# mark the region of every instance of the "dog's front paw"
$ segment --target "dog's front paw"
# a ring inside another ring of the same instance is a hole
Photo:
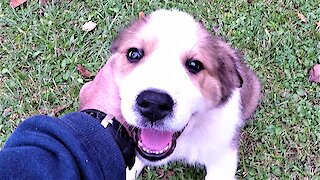
[[[130,171],[127,167],[126,172],[126,180],[133,180],[137,179],[138,175],[137,171],[136,171],[132,169]]]
[[[135,159],[135,163],[131,170],[130,171],[128,167],[126,170],[126,180],[134,180],[138,178],[138,177],[145,165],[140,159],[136,157]]]

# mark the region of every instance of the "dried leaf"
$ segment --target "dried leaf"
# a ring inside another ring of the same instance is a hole
[[[15,8],[19,6],[28,0],[10,0],[10,6],[13,8]]]
[[[316,28],[319,29],[320,29],[320,21],[316,22]]]
[[[41,8],[38,12],[39,17],[40,16],[43,16],[44,14],[44,12]]]
[[[59,57],[62,51],[62,49],[58,47],[55,47],[55,57]]]
[[[316,64],[316,66],[315,64],[311,70],[310,69],[309,77],[309,81],[314,82],[320,83],[320,64]]]
[[[6,116],[11,114],[12,110],[12,107],[9,107],[5,109],[4,110],[2,114],[2,116]]]
[[[169,178],[175,176],[175,175],[174,171],[170,170],[168,170],[167,173],[167,175]]]
[[[60,106],[59,106],[55,108],[52,110],[52,114],[55,115],[69,106],[65,105],[62,105]]]
[[[0,44],[1,44],[5,42],[5,38],[1,35],[0,36]],[[0,28],[1,30],[1,25]]]
[[[87,78],[91,77],[92,75],[92,73],[80,64],[78,64],[77,67],[77,69],[81,75]]]
[[[213,26],[213,31],[214,33],[218,33],[220,28],[218,25],[214,25],[216,26]]]
[[[145,14],[142,10],[141,13],[140,11],[138,15],[139,19],[140,19],[146,16],[145,15]]]
[[[45,115],[49,114],[46,109],[42,107],[43,108],[41,108],[38,110],[40,114],[45,114]]]
[[[82,26],[82,30],[87,31],[87,32],[91,31],[96,28],[97,24],[95,22],[90,21],[88,22],[87,22]]]
[[[307,22],[305,16],[301,13],[298,11],[297,10],[297,15],[300,20],[305,23]]]
[[[157,172],[159,178],[164,176],[165,174],[164,175],[164,170],[160,168],[156,168],[156,172]]]

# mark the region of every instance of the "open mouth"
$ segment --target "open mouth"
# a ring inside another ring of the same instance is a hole
[[[144,158],[151,161],[158,161],[163,159],[169,156],[174,150],[176,146],[176,141],[179,136],[181,133],[180,131],[178,132],[163,131],[155,129],[147,128],[140,129],[136,128],[134,132],[134,136],[133,136],[136,143],[136,148],[140,155]]]

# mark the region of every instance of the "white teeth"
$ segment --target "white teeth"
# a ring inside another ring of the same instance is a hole
[[[169,149],[169,145],[167,145],[164,149],[164,151],[167,151]]]
[[[147,153],[155,154],[159,155],[157,154],[161,154],[163,153],[169,149],[171,145],[171,143],[168,144],[164,149],[159,151],[153,150],[149,150],[148,148],[144,147],[144,146],[141,140],[139,142],[138,140],[138,145],[141,149]]]
[[[170,148],[169,147],[168,145],[164,150],[156,151],[150,150],[146,148],[141,146],[141,144],[138,145],[142,148],[142,150],[148,153],[157,154],[161,154]]]
[[[142,146],[143,151],[148,152],[146,153],[150,153],[151,152],[147,149],[143,147]]]

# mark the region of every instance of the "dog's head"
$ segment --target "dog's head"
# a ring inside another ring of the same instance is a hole
[[[139,154],[146,159],[152,161],[164,159],[172,153],[175,147],[176,139],[196,114],[201,113],[211,108],[216,108],[223,105],[231,94],[233,89],[241,86],[241,81],[234,58],[238,58],[234,50],[221,40],[212,36],[203,26],[186,13],[175,10],[159,10],[149,15],[134,21],[122,31],[112,44],[112,55],[110,59],[113,63],[115,81],[118,85],[121,102],[121,113],[128,124],[134,127],[134,136]]]

